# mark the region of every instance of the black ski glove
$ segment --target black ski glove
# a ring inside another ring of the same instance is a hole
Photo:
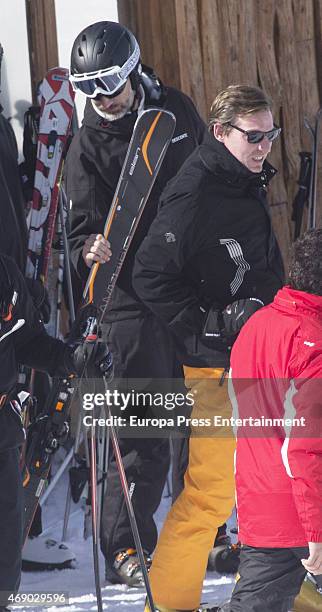
[[[26,278],[26,284],[29,292],[31,296],[35,307],[39,312],[43,322],[48,323],[50,319],[51,308],[48,293],[43,283],[39,280],[30,279]]]
[[[252,298],[240,299],[227,306],[222,312],[224,326],[223,330],[223,334],[226,338],[231,339],[229,338],[235,339],[240,331],[242,327],[251,316],[253,314],[260,308],[264,306],[264,304],[260,299],[251,297]]]
[[[207,340],[216,340],[220,339],[229,347],[231,347],[242,327],[250,317],[255,312],[265,304],[259,298],[247,298],[238,300],[229,305],[222,311],[216,308],[211,308],[207,316],[203,331],[203,338]]]
[[[103,375],[111,377],[113,368],[113,358],[108,346],[105,342],[98,340],[93,344],[86,341],[76,347],[73,352],[72,355],[75,371],[78,376],[84,375],[87,378],[102,378]]]

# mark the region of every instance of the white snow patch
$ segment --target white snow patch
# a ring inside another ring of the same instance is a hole
[[[69,606],[31,607],[15,605],[14,609],[29,612],[37,612],[44,610],[51,612],[81,612],[85,610],[97,612],[92,555],[92,539],[83,540],[83,523],[84,515],[83,511],[77,511],[81,504],[76,505],[72,503],[71,516],[66,543],[76,555],[77,565],[75,569],[70,569],[40,572],[28,572],[22,574],[20,592],[46,592],[51,593],[64,591],[69,594]],[[120,612],[143,612],[145,597],[144,589],[131,589],[123,585],[111,585],[104,580],[104,558],[100,554],[101,581],[104,610]],[[57,540],[61,540],[62,526],[62,519],[64,511],[67,485],[66,473],[59,482],[43,507],[43,526],[45,531],[47,525],[52,526],[45,534]],[[234,576],[223,576],[216,573],[208,573],[204,583],[202,601],[214,604],[224,601],[230,597],[234,584]],[[157,525],[161,527],[170,505],[171,501],[169,497],[164,497],[156,514]]]

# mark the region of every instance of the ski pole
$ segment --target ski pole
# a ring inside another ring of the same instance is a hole
[[[99,558],[98,555],[98,513],[97,490],[96,486],[97,480],[97,469],[95,429],[95,425],[92,425],[91,429],[90,448],[90,479],[91,495],[92,517],[92,532],[93,552],[94,568],[95,584],[98,612],[102,612],[103,610],[102,596],[100,584]]]
[[[109,451],[109,439],[108,432],[106,428],[104,428],[100,438],[98,441],[98,480],[97,484],[98,490],[97,494],[98,500],[98,527],[100,531],[101,519],[104,505],[105,483],[107,476],[108,467]],[[103,408],[101,414],[104,418]]]
[[[58,240],[58,268],[56,289],[57,293],[56,321],[55,324],[55,337],[59,338],[60,334],[61,320],[61,312],[63,293],[64,262],[64,247],[62,235],[62,222],[61,217],[59,214],[57,217],[57,228],[56,232]]]
[[[67,199],[63,186],[61,185],[59,196],[59,212],[61,221],[65,258],[65,275],[67,286],[68,297],[70,318],[72,324],[75,320],[75,309],[71,277],[70,257],[69,250],[66,227],[66,222],[68,214]]]
[[[147,595],[148,604],[151,612],[156,612],[151,587],[145,562],[143,549],[138,529],[134,511],[124,467],[119,445],[115,428],[113,424],[112,414],[109,406],[107,403],[107,412],[110,423],[109,429],[111,441],[119,474],[122,489],[127,509],[132,532],[139,560],[144,582]],[[103,379],[104,379],[105,391],[108,391],[108,386],[106,377],[104,374]]]

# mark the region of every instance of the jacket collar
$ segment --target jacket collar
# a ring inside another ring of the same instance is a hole
[[[236,158],[230,152],[223,143],[220,142],[208,132],[206,132],[202,143],[199,149],[199,153],[203,164],[207,167],[209,171],[216,175],[222,182],[229,183],[237,187],[243,187],[249,184],[265,187],[277,172],[275,168],[265,160],[261,173],[253,173]]]
[[[274,299],[273,303],[277,308],[286,312],[294,313],[297,312],[320,318],[322,321],[322,296],[311,294],[306,292],[293,289],[289,286],[285,286],[279,290]]]

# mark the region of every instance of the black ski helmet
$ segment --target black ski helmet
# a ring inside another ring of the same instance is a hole
[[[102,21],[90,25],[83,30],[76,38],[73,45],[71,55],[70,79],[75,90],[79,89],[83,93],[89,97],[95,97],[99,92],[108,95],[112,95],[123,87],[130,75],[133,89],[137,89],[139,80],[140,62],[140,49],[135,37],[128,29],[116,22]]]

